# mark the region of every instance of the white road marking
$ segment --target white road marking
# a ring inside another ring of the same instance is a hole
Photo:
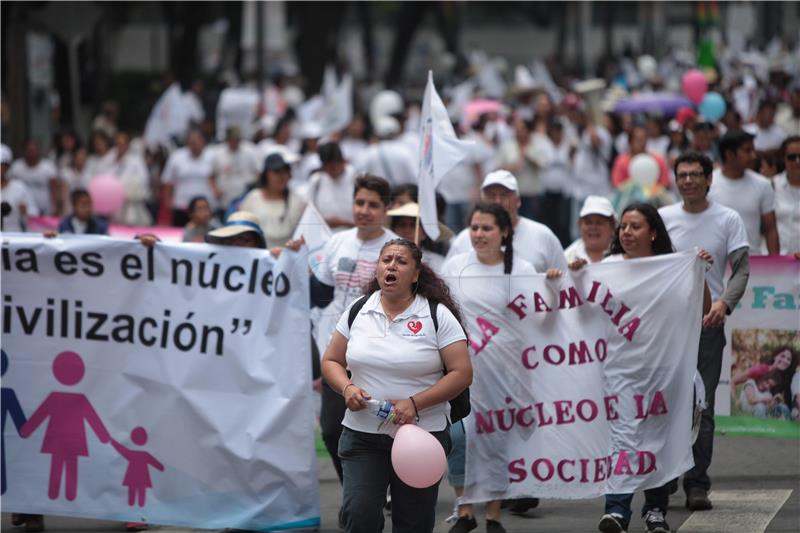
[[[775,490],[723,490],[710,492],[710,498],[713,504],[713,510],[695,512],[678,528],[678,533],[763,533],[771,521],[791,495],[792,489]]]

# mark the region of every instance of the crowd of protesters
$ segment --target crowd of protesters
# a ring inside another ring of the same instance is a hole
[[[725,113],[714,121],[689,105],[666,111],[656,108],[624,113],[584,92],[550,83],[519,83],[501,97],[489,98],[481,84],[451,86],[443,91],[457,134],[475,143],[467,158],[440,180],[438,209],[443,232],[437,241],[421,236],[421,260],[431,272],[442,273],[454,259],[508,274],[523,267],[542,273],[578,262],[599,262],[614,248],[627,259],[638,257],[618,243],[628,226],[617,225],[616,213],[632,211],[652,215],[643,226],[663,232],[668,246],[649,255],[701,246],[715,259],[708,283],[714,302],[705,316],[700,346],[700,370],[710,404],[695,452],[696,467],[683,480],[690,509],[710,509],[708,469],[713,437],[713,399],[720,372],[724,317],[732,311],[744,291],[748,255],[800,253],[800,75],[760,78],[745,68],[728,77],[710,75],[710,88],[726,98]],[[181,127],[156,146],[117,127],[114,105],[106,106],[86,140],[68,128],[57,133],[48,151],[35,139],[28,140],[19,159],[2,146],[3,231],[25,231],[36,215],[59,217],[58,232],[105,234],[111,224],[142,226],[168,225],[184,228],[184,242],[204,241],[236,212],[247,211],[268,249],[283,246],[290,240],[306,206],[313,205],[336,234],[325,249],[329,270],[317,269],[311,282],[314,305],[337,310],[326,336],[334,335],[340,315],[359,295],[363,280],[371,279],[381,251],[395,236],[414,237],[413,221],[418,214],[416,183],[419,160],[419,105],[392,91],[380,92],[335,131],[308,116],[305,98],[297,98],[296,87],[272,88],[273,104],[258,107],[249,126],[226,125],[213,143],[214,128],[200,104],[203,87],[196,84],[179,99],[183,106]],[[347,403],[338,396],[350,385],[339,371],[336,384],[323,383],[322,434],[342,479],[338,450]],[[117,208],[100,216],[92,212],[92,183],[99,176],[110,176],[120,182],[125,198]],[[630,495],[621,495],[621,505],[608,505],[601,531],[623,531],[630,520]],[[616,88],[641,96],[669,85],[655,74],[632,82],[623,75]],[[640,181],[632,164],[640,154],[648,154],[658,169],[650,184]],[[487,530],[502,531],[499,500],[487,509]],[[471,509],[461,508],[454,532],[477,528]],[[655,521],[668,530],[662,514],[665,494],[659,493]],[[351,259],[360,269],[340,273],[338,257]],[[784,409],[774,410],[776,417],[792,417],[791,397]],[[355,521],[348,507],[341,518],[350,531]],[[764,379],[753,384],[762,392],[776,384]],[[726,262],[734,270],[727,282],[723,279]],[[321,353],[328,340],[317,337]]]

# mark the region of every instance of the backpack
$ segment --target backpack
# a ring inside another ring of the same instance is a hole
[[[471,410],[469,388],[467,387],[453,399],[449,400],[451,409],[450,414],[450,423],[458,422],[469,414]],[[358,313],[363,307],[370,295],[365,295],[360,298],[351,306],[348,316],[348,326],[350,329]],[[438,322],[437,311],[439,302],[428,300],[431,317],[433,322],[435,331],[438,332]],[[443,375],[447,375],[447,368],[443,366]]]

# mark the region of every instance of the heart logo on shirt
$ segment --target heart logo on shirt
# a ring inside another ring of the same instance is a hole
[[[416,334],[420,332],[423,326],[421,322],[419,321],[413,322],[415,321],[410,321],[407,323],[407,327],[412,333]]]

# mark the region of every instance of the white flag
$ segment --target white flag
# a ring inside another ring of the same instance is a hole
[[[418,181],[421,225],[429,237],[434,240],[439,237],[435,197],[435,190],[440,180],[466,156],[473,143],[459,140],[453,128],[447,111],[435,88],[431,71],[429,71],[428,80],[424,95],[420,126],[420,164]]]
[[[156,102],[145,125],[144,138],[146,146],[153,148],[160,146],[169,147],[172,136],[180,134],[185,123],[185,114],[183,113],[182,96],[180,85],[176,82],[169,86]]]
[[[322,121],[324,134],[331,134],[344,129],[352,122],[353,116],[353,107],[352,103],[353,93],[353,79],[352,75],[348,73],[343,76],[340,83],[331,90],[323,92],[324,106]]]
[[[311,254],[322,248],[332,236],[333,234],[323,217],[312,203],[308,203],[298,223],[292,238],[296,239],[303,237],[308,247]]]

